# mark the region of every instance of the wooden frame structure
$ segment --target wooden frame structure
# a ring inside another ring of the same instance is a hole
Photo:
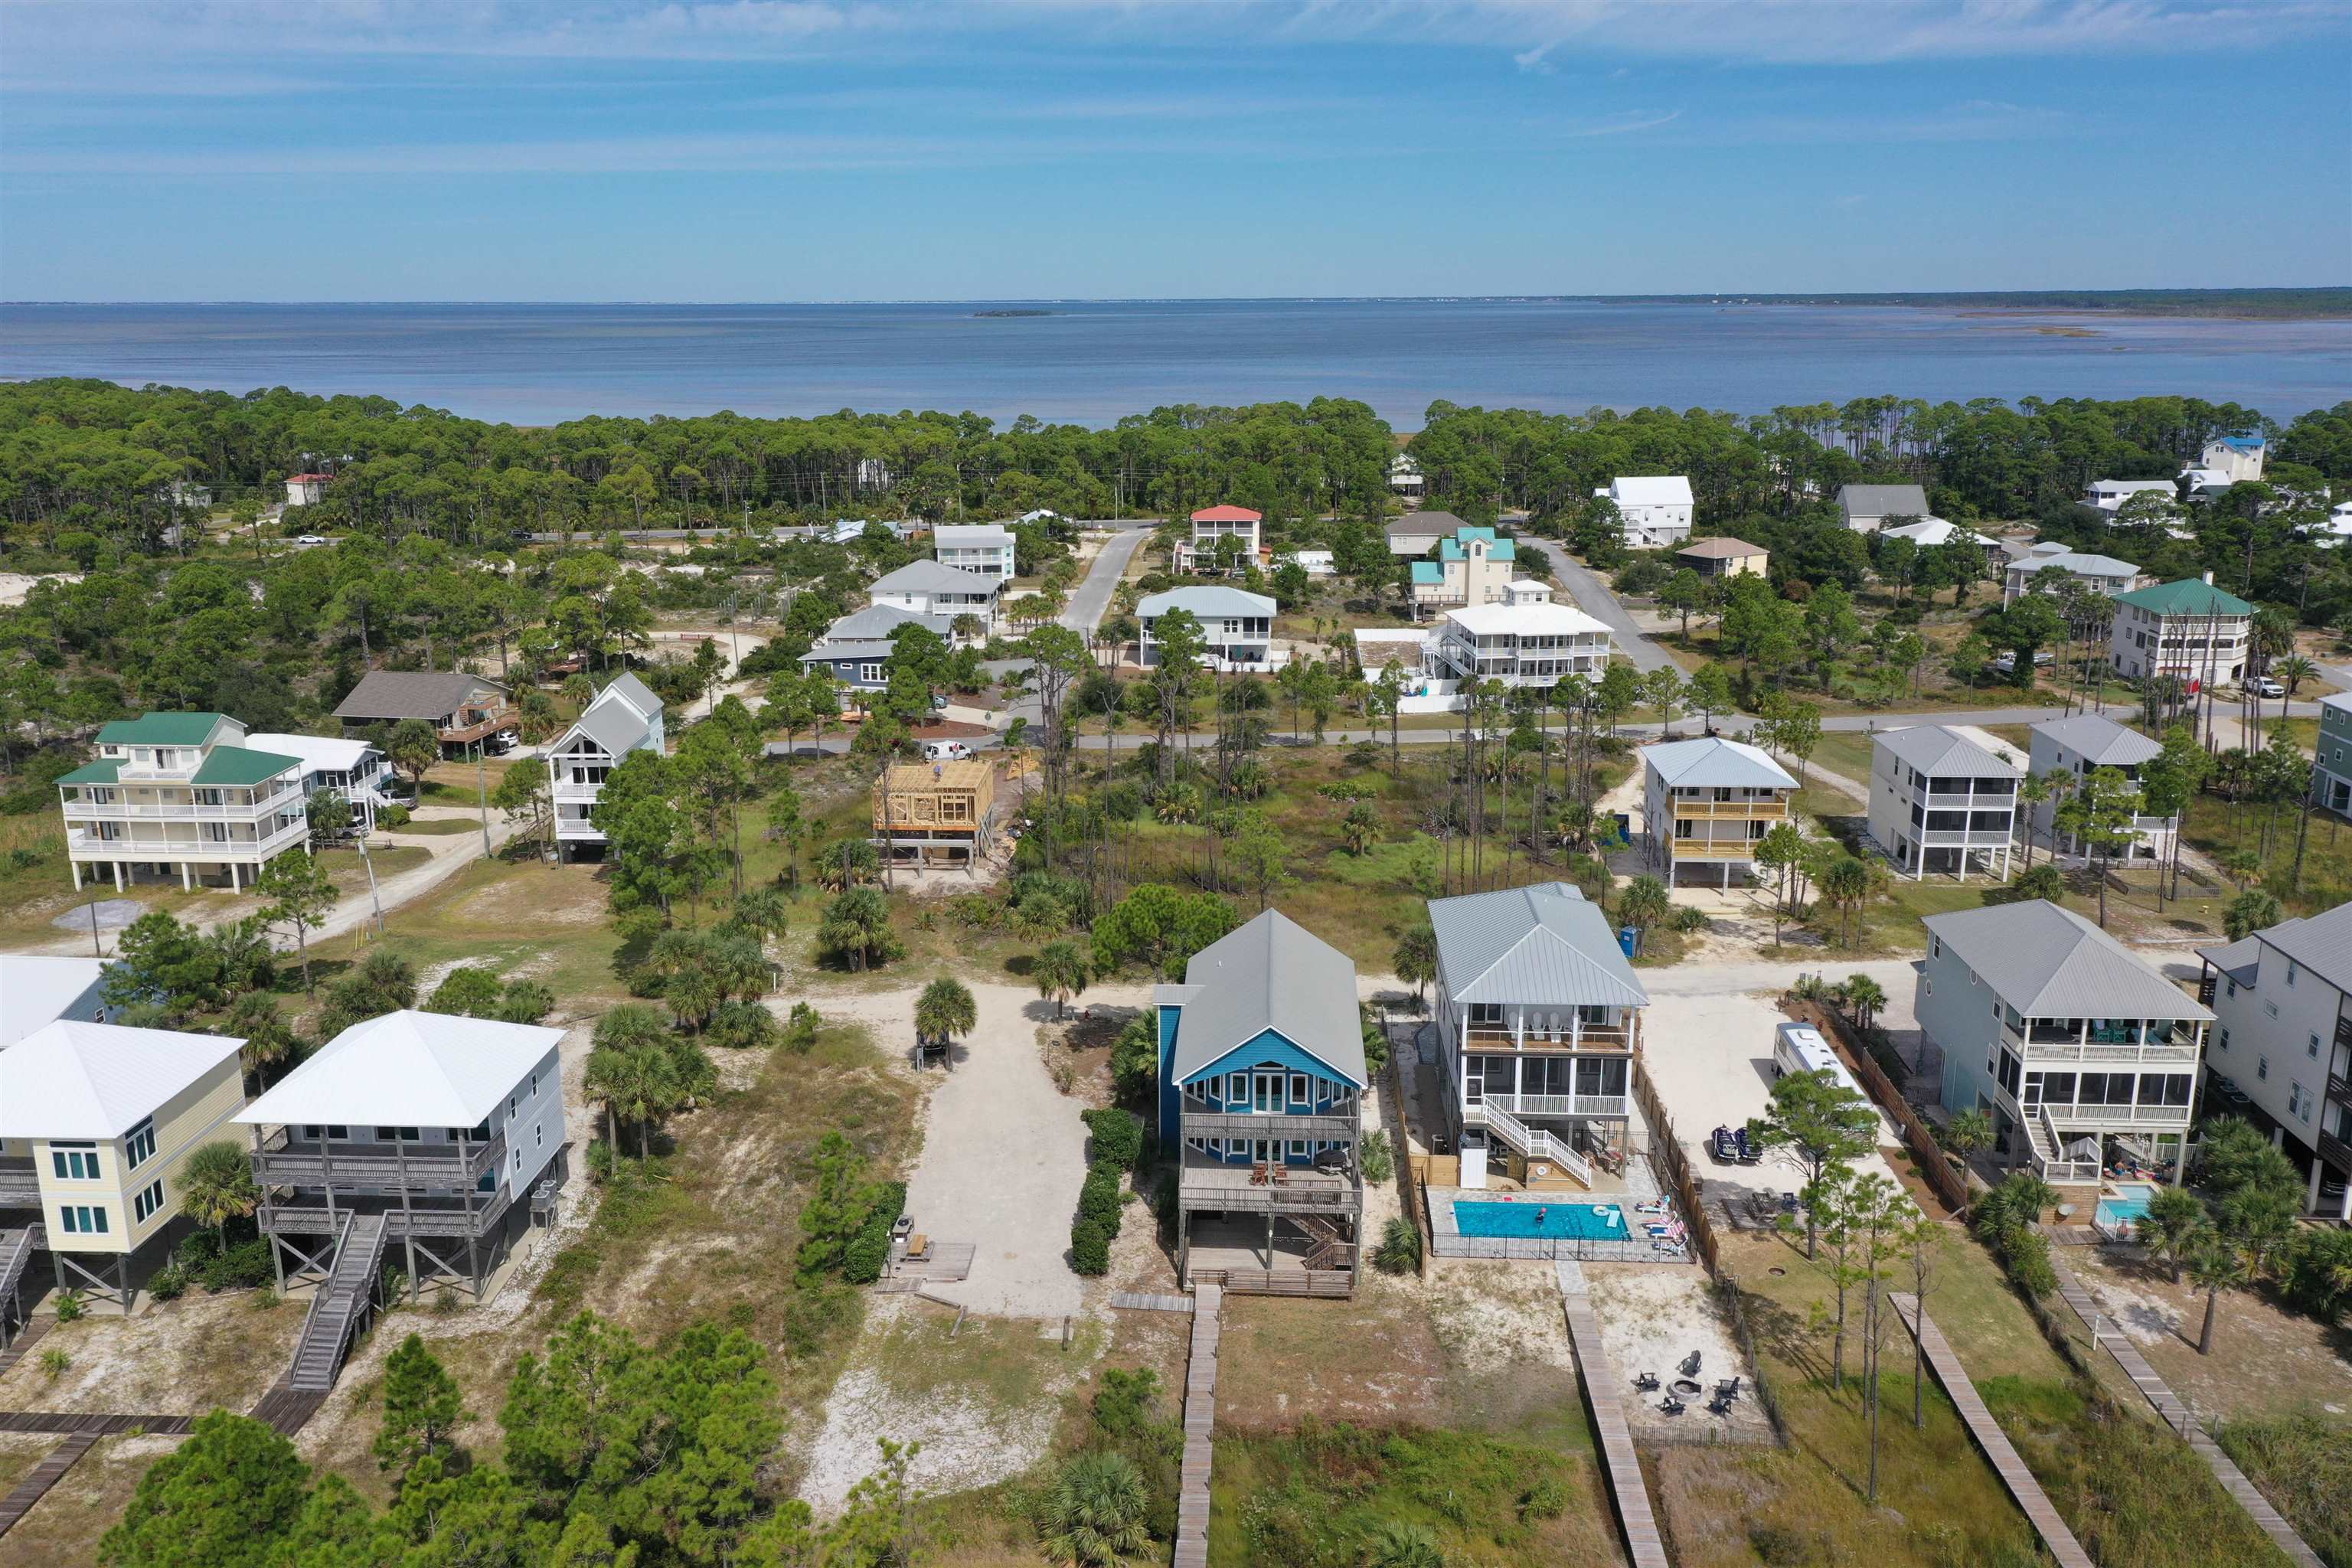
[[[961,866],[973,871],[992,843],[995,829],[997,777],[994,763],[978,759],[891,765],[877,781],[874,794],[874,841],[887,862],[923,868]]]

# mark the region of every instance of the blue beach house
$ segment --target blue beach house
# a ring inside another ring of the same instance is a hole
[[[1351,1294],[1359,1247],[1363,1188],[1357,1158],[1367,1078],[1353,962],[1277,911],[1268,910],[1191,958],[1183,983],[1155,989],[1160,1046],[1159,1128],[1162,1147],[1181,1150],[1179,1275],[1189,1284],[1205,1279],[1235,1290],[1292,1294]]]

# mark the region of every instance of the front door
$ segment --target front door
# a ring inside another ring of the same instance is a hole
[[[1252,1110],[1257,1114],[1278,1114],[1284,1110],[1284,1092],[1285,1076],[1281,1071],[1261,1071],[1255,1074]]]

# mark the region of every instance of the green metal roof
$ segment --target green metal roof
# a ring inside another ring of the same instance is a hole
[[[91,762],[59,777],[56,782],[61,784],[111,784],[118,781],[120,763],[111,759]]]
[[[2254,607],[2246,601],[2199,579],[2190,578],[2137,590],[2116,596],[2116,602],[2163,615],[2209,615],[2252,616]]]
[[[152,711],[131,720],[111,721],[101,728],[97,737],[101,743],[163,745],[200,745],[227,716],[216,712]]]
[[[248,786],[263,784],[284,772],[302,766],[300,759],[240,747],[223,745],[211,749],[191,781],[195,784]]]

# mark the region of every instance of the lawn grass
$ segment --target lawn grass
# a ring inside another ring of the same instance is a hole
[[[2257,856],[2257,869],[2244,880],[2258,884],[2279,899],[2292,916],[2316,913],[2352,899],[2352,836],[2344,818],[2324,808],[2312,810],[2301,841],[2302,864],[2297,874],[2297,821],[2292,807],[2236,806],[2218,796],[2202,794],[2191,801],[2182,827],[2187,844],[2227,863],[2229,856],[2242,853]],[[2239,889],[2226,883],[2220,889],[2195,891],[2216,905],[2225,903]]]
[[[396,828],[381,828],[381,832],[392,834],[426,836],[447,836],[481,831],[478,819],[450,817],[437,817],[426,819],[413,818]]]
[[[2330,1568],[2352,1568],[2352,1427],[2342,1419],[2307,1409],[2273,1418],[2230,1422],[2217,1431],[2217,1441]]]

